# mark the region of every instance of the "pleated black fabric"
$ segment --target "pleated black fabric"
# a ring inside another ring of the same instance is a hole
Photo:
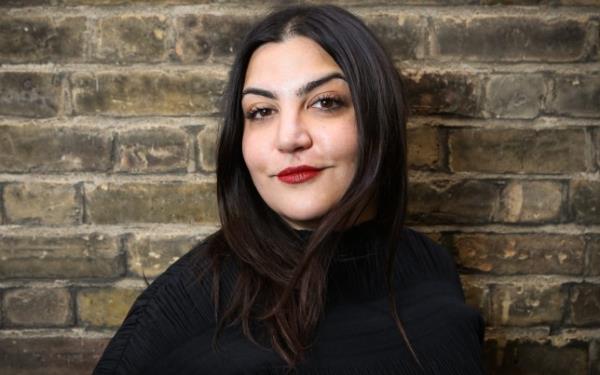
[[[465,304],[463,290],[452,258],[448,251],[417,231],[405,228],[394,264],[396,296],[399,316],[409,339],[423,367],[418,366],[400,334],[390,313],[388,294],[385,285],[385,260],[384,237],[376,223],[366,222],[344,232],[341,246],[330,268],[325,312],[316,334],[315,346],[307,353],[307,360],[295,369],[296,374],[384,375],[435,374],[484,374],[481,357],[484,335],[484,321],[478,312]],[[198,276],[206,265],[204,256],[205,246],[201,243],[181,258],[147,288],[136,301],[116,334],[109,343],[93,374],[284,374],[288,368],[273,350],[258,346],[245,338],[237,326],[226,328],[218,342],[218,350],[214,351],[212,342],[215,326],[214,308],[211,300],[210,273],[200,281]],[[235,266],[231,263],[225,265],[221,280],[224,296],[230,293],[236,274]],[[307,236],[309,232],[301,231],[300,235]]]

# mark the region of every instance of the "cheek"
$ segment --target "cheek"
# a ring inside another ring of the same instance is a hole
[[[245,131],[242,140],[242,151],[243,157],[247,167],[253,177],[260,170],[264,169],[265,164],[264,162],[265,158],[262,154],[262,150],[264,149],[260,143],[261,138],[250,132]]]

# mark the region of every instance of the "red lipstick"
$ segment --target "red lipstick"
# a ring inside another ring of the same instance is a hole
[[[286,168],[279,172],[277,175],[280,181],[290,184],[297,184],[302,183],[311,179],[315,177],[320,173],[322,169],[317,168],[309,166],[301,165],[303,166],[292,167]]]

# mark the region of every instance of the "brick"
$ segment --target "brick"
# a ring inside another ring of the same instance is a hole
[[[125,272],[125,264],[120,253],[118,238],[97,233],[82,235],[75,235],[71,237],[62,235],[20,235],[0,235],[0,279],[13,278],[60,278],[118,277]]]
[[[143,71],[145,72],[113,73],[109,72],[89,73],[75,73],[73,79],[73,90],[74,112],[79,115],[104,115],[127,116],[160,115],[193,115],[217,112],[216,106],[223,89],[223,81],[215,77],[215,74],[194,72],[176,71],[163,72],[155,71]]]
[[[600,340],[593,340],[590,344],[590,375],[600,375]]]
[[[112,136],[98,129],[71,128],[61,127],[48,127],[37,125],[33,126],[0,126],[0,171],[7,172],[40,172],[89,171],[108,171],[111,166],[110,157]]]
[[[409,187],[409,191],[408,218],[411,223],[437,224],[442,223],[488,223],[494,212],[502,189],[501,184],[495,182],[470,180],[454,182],[443,180],[430,183],[420,182],[414,182]]]
[[[0,8],[3,7],[17,7],[34,6],[51,5],[51,0],[5,0],[1,3],[0,4]]]
[[[28,17],[0,16],[0,63],[31,63],[54,62],[80,62],[84,60],[86,21],[84,17],[68,17],[64,18],[50,17]]]
[[[576,284],[572,285],[570,296],[570,306],[569,323],[578,326],[583,326],[596,325],[600,324],[600,284],[585,283]]]
[[[439,136],[435,128],[424,127],[407,129],[408,159],[408,165],[412,168],[424,168],[433,169],[438,168],[440,161],[440,153],[441,153]]]
[[[128,259],[129,271],[136,276],[144,276],[149,278],[153,278],[165,271],[167,267],[173,263],[183,255],[192,249],[192,247],[202,239],[202,236],[179,236],[171,238],[158,237],[154,235],[133,235],[128,244]]]
[[[83,326],[104,327],[116,327],[120,326],[136,298],[142,291],[138,289],[112,288],[87,288],[78,292],[77,297],[77,301],[79,321]]]
[[[588,344],[584,342],[576,340],[568,341],[565,345],[557,346],[553,345],[550,341],[536,342],[525,339],[517,340],[512,339],[507,341],[496,356],[497,365],[493,367],[491,374],[505,375],[526,374],[563,375],[565,374],[574,375],[588,375],[587,369],[588,365]]]
[[[143,222],[170,223],[215,223],[217,219],[216,190],[215,184],[211,182],[192,183],[178,182],[166,182],[164,183],[127,183],[121,184],[109,183],[98,185],[86,184],[86,204],[89,222],[96,224],[109,224]]]
[[[458,251],[459,264],[467,269],[501,275],[536,274],[550,274],[579,275],[583,273],[585,243],[581,236],[546,234],[500,234],[483,233],[479,234],[458,234],[454,236],[454,245]]]
[[[596,168],[600,170],[600,128],[596,128],[592,133],[592,144],[595,150],[596,157],[595,160]]]
[[[52,289],[48,288],[32,289],[19,289],[9,290],[4,293],[3,303],[5,314],[5,326],[38,327],[64,326],[73,323],[73,316],[71,308],[71,298],[68,290],[62,288]]]
[[[115,17],[101,19],[98,24],[98,34],[95,55],[97,59],[111,63],[150,62],[158,62],[166,60],[168,54],[167,47],[167,20],[165,16],[161,15],[159,16],[145,17],[137,16]]]
[[[26,338],[18,337],[16,338],[0,338],[0,373],[4,374],[19,375],[73,375],[90,374],[94,368],[109,340],[105,338],[61,337],[36,337]]]
[[[574,218],[577,223],[594,224],[600,224],[600,181],[572,180],[570,184],[570,205]]]
[[[555,79],[555,91],[554,98],[549,104],[549,110],[552,113],[577,117],[596,117],[600,116],[600,75],[582,75],[560,76]]]
[[[567,19],[563,17],[558,17],[551,19],[544,19],[536,17],[483,16],[466,19],[447,16],[433,20],[434,40],[434,56],[445,59],[450,59],[462,61],[508,61],[515,62],[526,61],[565,62],[578,61],[585,58],[586,22],[576,19]]]
[[[600,276],[600,235],[590,235],[586,242],[587,242],[588,265],[587,269],[586,274],[592,276]]]
[[[82,209],[76,188],[72,184],[67,184],[36,182],[27,182],[23,183],[12,183],[5,185],[3,195],[5,213],[8,224],[60,225],[79,224],[81,219]]]
[[[131,173],[155,173],[178,172],[186,172],[188,164],[188,156],[191,152],[191,146],[186,133],[180,129],[160,128],[152,128],[150,129],[133,129],[119,133],[117,142],[118,158],[116,170]]]
[[[188,14],[177,19],[175,27],[176,33],[176,45],[174,58],[184,63],[211,62],[227,62],[231,61],[243,38],[257,19],[257,17],[246,14],[241,15],[207,14],[198,15]]]
[[[17,116],[36,118],[43,118],[56,116],[61,105],[61,77],[55,74],[47,73],[19,72],[0,72],[0,115]]]
[[[478,77],[470,74],[452,73],[418,72],[414,73],[404,72],[404,79],[409,107],[414,114],[421,114],[425,115],[434,114],[446,114],[473,117],[480,116],[479,99],[481,96],[481,83]]]
[[[541,130],[517,129],[451,129],[449,133],[449,163],[452,171],[465,171],[499,173],[570,173],[578,171],[586,171],[586,165],[585,134],[583,130],[571,130],[545,129]]]
[[[539,285],[498,284],[494,286],[491,297],[492,305],[492,310],[491,321],[493,325],[528,326],[542,324],[555,324],[560,322],[562,317],[562,310],[567,298],[566,288],[559,286],[548,285],[543,283]]]
[[[479,285],[470,278],[466,278],[461,280],[462,285],[465,297],[466,304],[478,310],[483,316],[486,323],[490,314],[490,295],[489,288],[484,285]]]
[[[485,109],[491,117],[500,118],[524,118],[529,119],[537,117],[541,110],[543,101],[546,96],[547,89],[545,79],[540,75],[529,74],[525,75],[510,75],[492,76],[486,85],[486,94]]]
[[[426,23],[425,19],[417,16],[390,14],[375,14],[362,17],[367,25],[374,33],[382,44],[392,59],[399,61],[423,57],[425,53],[425,43],[426,38],[425,33]]]
[[[198,154],[198,163],[201,170],[205,172],[216,172],[217,143],[217,131],[216,127],[210,126],[206,126],[197,134]]]
[[[513,223],[544,223],[559,222],[562,220],[563,204],[563,195],[566,195],[562,183],[554,181],[547,181],[537,180],[531,181],[515,180],[507,183],[501,194],[499,209],[494,217],[499,221]]]

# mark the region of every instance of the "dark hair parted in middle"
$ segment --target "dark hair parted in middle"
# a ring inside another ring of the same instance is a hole
[[[402,335],[412,351],[397,314],[391,279],[393,261],[405,218],[407,194],[406,146],[405,127],[407,112],[400,76],[378,41],[361,20],[349,12],[334,6],[295,6],[274,12],[255,25],[241,43],[231,70],[222,108],[224,120],[219,136],[217,163],[217,193],[222,229],[210,240],[209,250],[214,272],[213,296],[218,314],[218,328],[214,339],[227,324],[240,323],[245,335],[252,340],[256,340],[254,326],[258,324],[274,349],[291,367],[300,362],[310,345],[324,306],[328,269],[343,229],[355,224],[362,212],[373,199],[376,203],[376,220],[387,231],[389,252],[387,272],[391,312]],[[254,186],[242,154],[242,139],[244,128],[244,116],[241,105],[242,93],[247,67],[254,51],[264,43],[279,42],[296,36],[307,37],[319,44],[339,65],[349,86],[355,111],[359,144],[356,173],[348,189],[341,199],[322,219],[307,243],[264,202]],[[231,297],[224,309],[219,308],[219,266],[226,255],[236,262],[238,273]]]

